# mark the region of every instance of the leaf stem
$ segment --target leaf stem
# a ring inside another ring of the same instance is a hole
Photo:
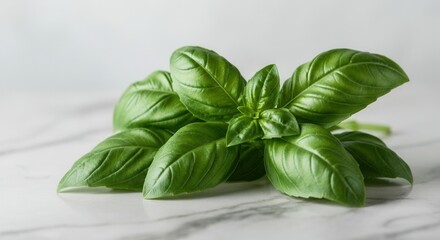
[[[337,127],[331,130],[340,129],[345,129],[355,131],[365,130],[370,131],[378,132],[388,136],[389,135],[391,135],[392,131],[391,132],[391,127],[387,125],[371,123],[364,123],[351,120],[352,121],[347,121],[343,122],[336,126]]]

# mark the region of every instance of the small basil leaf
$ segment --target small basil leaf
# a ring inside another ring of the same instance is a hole
[[[310,62],[300,66],[284,84],[281,90],[279,99],[278,106],[288,108],[295,116],[300,123],[313,123],[321,125],[327,128],[337,125],[338,123],[364,108],[381,96],[387,93],[394,88],[410,80],[403,70],[395,63],[389,59],[383,56],[375,54],[347,49],[335,49],[323,53],[319,55]]]
[[[228,121],[238,112],[237,108],[240,104],[243,90],[246,83],[237,68],[230,63],[224,58],[213,51],[199,47],[184,47],[175,51],[172,55],[170,62],[171,74],[173,78],[175,90],[183,103],[189,111],[199,118],[206,121]]]
[[[228,127],[226,139],[227,139],[227,147],[232,146],[240,144],[245,142],[249,142],[263,136],[263,132],[260,127],[257,120],[244,115],[238,115],[231,120]]]
[[[346,205],[355,206],[360,206],[364,205],[365,199],[365,191],[363,177],[358,165],[351,155],[344,149],[339,141],[326,129],[317,125],[311,124],[303,124],[301,127],[301,134],[298,136],[294,136],[277,139],[268,140],[266,144],[265,153],[265,159],[266,173],[269,179],[278,190],[290,196],[309,198],[323,198]]]
[[[284,108],[278,109],[272,109],[266,110],[261,113],[258,121],[264,133],[264,139],[279,138],[285,136],[290,136],[299,134],[299,127],[296,119],[290,111]]]
[[[278,93],[280,88],[280,83],[278,71],[276,65],[272,64],[265,67],[256,73],[248,82],[245,88],[244,97],[245,105],[257,112],[275,107],[276,102]]]
[[[143,80],[135,83],[129,86],[120,99],[115,108],[114,115],[114,130],[121,130],[142,127],[155,127],[176,130],[185,125],[196,120],[195,118],[180,101],[178,95],[173,91],[172,84],[172,80],[169,73],[164,71],[156,71]]]
[[[252,109],[246,106],[239,106],[237,109],[241,112],[239,113],[243,113],[242,114],[247,116],[253,118],[255,113]]]
[[[74,187],[81,187],[85,186],[92,187],[104,186],[109,188],[129,190],[140,191],[142,190],[143,183],[149,167],[157,151],[168,139],[172,135],[168,131],[157,129],[130,129],[116,134],[106,139],[98,145],[90,152],[79,159],[65,175],[60,182],[58,186],[58,191],[62,191]]]
[[[226,147],[226,141],[225,137],[226,133],[227,125],[222,123],[212,123],[193,123],[186,126],[177,131],[157,153],[145,179],[143,194],[144,198],[149,199],[167,197],[187,193],[191,193],[201,191],[215,186],[225,181],[229,176],[236,165],[236,160],[238,153],[238,147]]]
[[[259,146],[248,144],[240,144],[240,149],[237,166],[232,174],[228,179],[227,182],[251,181],[257,180],[265,175],[264,160],[264,145]]]
[[[383,141],[376,137],[365,133],[355,131],[353,132],[347,132],[335,135],[342,143],[344,147],[355,159],[359,164],[362,172],[365,178],[379,178],[383,177],[390,178],[395,178],[399,177],[407,180],[408,182],[413,183],[413,177],[409,166],[397,154],[387,147]]]

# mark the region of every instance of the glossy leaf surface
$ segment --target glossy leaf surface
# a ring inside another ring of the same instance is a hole
[[[258,120],[249,117],[244,115],[240,115],[233,118],[229,124],[226,137],[228,146],[232,146],[247,142],[263,137],[263,132],[259,125]]]
[[[365,192],[363,178],[362,174],[356,162],[350,154],[344,149],[339,141],[327,130],[317,125],[309,124],[303,124],[301,127],[301,134],[297,136],[285,137],[286,138],[268,140],[266,144],[265,153],[265,158],[266,174],[274,186],[280,191],[291,196],[309,198],[323,198],[346,205],[355,206],[360,206],[364,205],[365,199]]]
[[[276,65],[271,64],[265,67],[259,71],[250,79],[245,88],[244,99],[245,105],[252,109],[255,112],[260,112],[264,110],[274,108],[276,103],[277,98],[280,87],[280,83],[278,71]]]
[[[141,191],[149,167],[157,151],[168,139],[172,135],[168,131],[157,129],[131,129],[116,134],[106,139],[98,145],[90,152],[79,159],[65,175],[60,182],[58,187],[58,191],[63,191],[75,187],[84,187],[82,186],[94,187],[103,186],[111,188],[128,190]]]
[[[301,123],[313,123],[321,125],[327,128],[335,125],[364,108],[381,96],[387,93],[392,89],[408,81],[408,77],[398,65],[389,59],[381,55],[347,49],[335,49],[323,53],[319,55],[310,62],[298,67],[291,77],[284,83],[279,98],[278,107],[283,107],[289,109]]]
[[[149,199],[167,197],[187,193],[191,193],[201,191],[215,186],[227,180],[237,163],[238,147],[226,147],[226,141],[225,137],[226,133],[227,125],[222,123],[192,123],[178,130],[158,152],[156,155],[145,180],[143,192],[143,197]]]
[[[266,110],[261,113],[258,121],[264,133],[264,138],[266,139],[277,138],[285,136],[290,136],[299,134],[299,126],[295,118],[292,113],[288,110],[284,108],[278,109],[272,109]]]
[[[383,141],[376,137],[369,134],[356,131],[352,131],[334,135],[340,140],[347,151],[351,153],[351,154],[359,164],[362,172],[365,178],[395,178],[399,177],[407,180],[408,182],[412,183],[413,179],[411,171],[408,165],[393,151],[387,147]]]
[[[206,121],[228,121],[238,112],[237,108],[240,104],[243,90],[245,85],[245,81],[236,67],[234,66],[224,58],[213,51],[199,47],[184,47],[175,51],[172,55],[170,62],[171,74],[174,81],[175,90],[183,103],[189,111],[199,118]]]
[[[185,125],[196,120],[195,118],[180,101],[178,96],[173,90],[171,77],[169,73],[164,71],[156,71],[143,80],[132,84],[124,93],[115,107],[114,116],[114,130],[122,130],[131,128],[148,127],[155,127],[176,130]]]

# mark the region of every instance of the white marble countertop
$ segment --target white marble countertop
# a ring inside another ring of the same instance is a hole
[[[125,193],[103,190],[57,194],[56,187],[59,180],[75,161],[111,133],[112,108],[122,91],[64,91],[4,92],[0,94],[0,107],[2,111],[0,119],[0,239],[204,239],[418,239],[433,239],[440,236],[440,115],[438,108],[440,101],[440,83],[431,84],[411,82],[380,99],[354,118],[358,120],[391,124],[395,133],[384,140],[412,167],[415,180],[412,190],[409,185],[372,187],[367,188],[367,205],[363,208],[349,208],[322,201],[310,201],[292,198],[279,193],[266,181],[223,185],[208,192],[173,200],[143,200],[140,193]]]

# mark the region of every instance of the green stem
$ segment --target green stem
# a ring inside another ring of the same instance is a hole
[[[391,133],[391,128],[387,125],[368,123],[362,123],[352,120],[350,121],[346,121],[339,124],[336,128],[337,129],[345,129],[349,130],[356,131],[364,130],[377,132],[381,133],[385,135],[390,135]]]

